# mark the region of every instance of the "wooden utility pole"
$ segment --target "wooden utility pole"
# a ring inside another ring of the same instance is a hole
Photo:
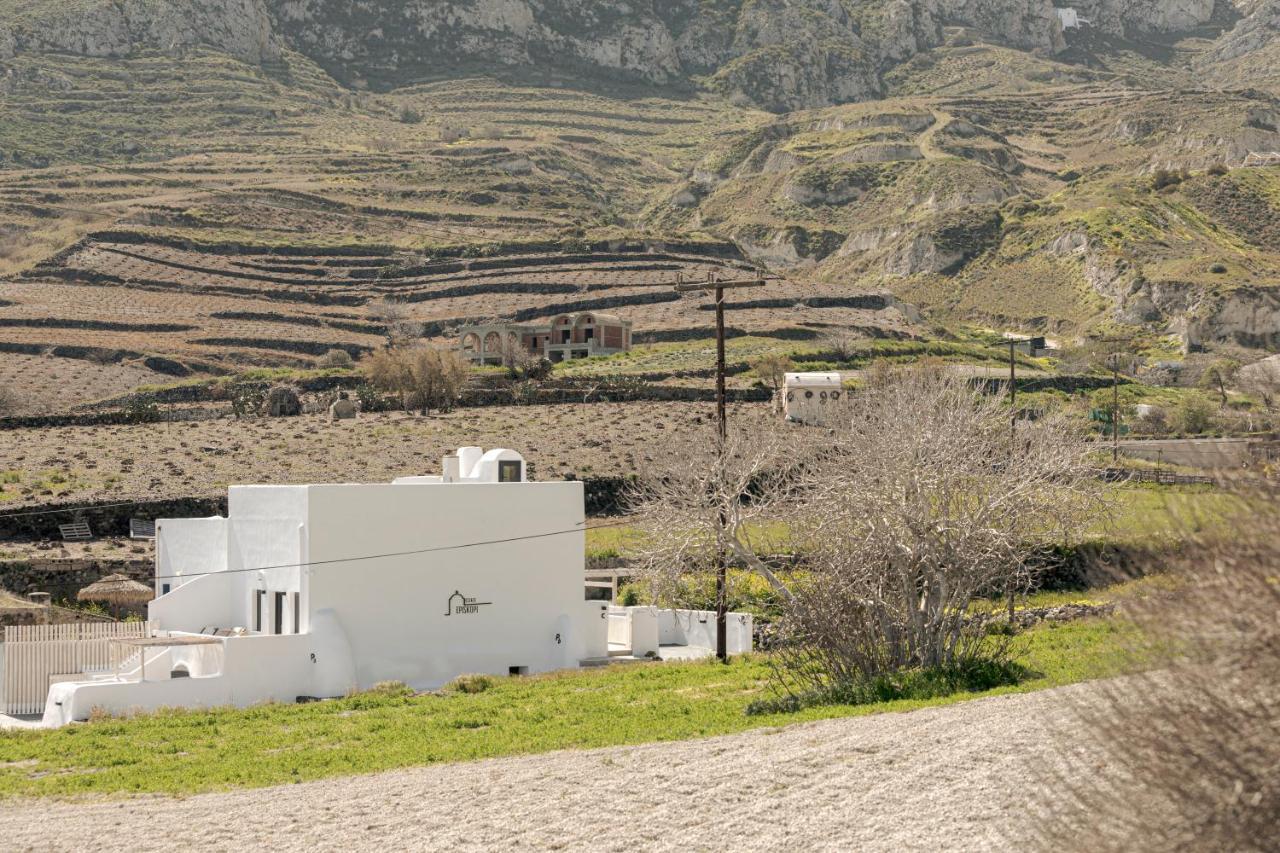
[[[1011,338],[1008,343],[1009,349],[1009,392],[1011,413],[1010,418],[1010,454],[1011,460],[1015,453],[1017,413],[1016,404],[1016,359],[1015,354],[1017,341]]]
[[[1119,372],[1119,352],[1112,355],[1113,385],[1113,401],[1112,424],[1113,441],[1112,445],[1113,455],[1113,466],[1118,464],[1120,423],[1119,390],[1118,378]]]
[[[1016,346],[1020,342],[1016,339],[1011,338],[1006,342],[1009,349],[1009,392],[1010,416],[1010,434],[1009,457],[1011,466],[1015,455],[1017,414],[1016,403]],[[1007,591],[1007,608],[1009,623],[1012,628],[1014,623],[1016,607],[1016,586],[1010,582]]]
[[[684,283],[679,275],[674,289],[679,293],[700,292],[712,292],[715,299],[716,359],[716,396],[718,445],[717,450],[718,464],[723,465],[723,456],[727,439],[725,320],[724,291],[728,289],[762,287],[766,284],[763,275],[759,274],[753,279],[719,281],[713,271],[705,282]],[[724,544],[724,529],[728,523],[723,507],[720,511],[717,547],[716,592],[716,653],[721,662],[728,662],[727,643],[727,562]]]

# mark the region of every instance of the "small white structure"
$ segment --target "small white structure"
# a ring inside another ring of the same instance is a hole
[[[226,517],[159,520],[156,529],[156,599],[148,606],[152,637],[118,641],[110,666],[52,683],[43,709],[46,727],[87,719],[95,707],[114,713],[170,707],[247,706],[261,702],[336,697],[394,679],[417,689],[436,689],[462,673],[525,674],[601,663],[631,651],[656,649],[662,629],[657,615],[612,617],[608,604],[584,600],[584,496],[582,482],[528,482],[524,457],[513,451],[465,447],[444,459],[442,475],[405,477],[386,485],[231,486]],[[613,631],[626,634],[627,647],[609,645]],[[693,629],[685,632],[686,646],[706,639]],[[743,648],[740,629],[734,647],[750,650],[750,623]]]
[[[789,421],[813,425],[828,425],[842,405],[844,390],[840,374],[836,372],[821,373],[786,373],[783,391],[785,416]]]

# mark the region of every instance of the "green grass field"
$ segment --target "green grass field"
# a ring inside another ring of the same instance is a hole
[[[1239,509],[1234,503],[1239,499],[1211,486],[1178,486],[1126,485],[1110,489],[1111,511],[1109,519],[1097,522],[1088,532],[1089,538],[1102,539],[1122,545],[1146,546],[1157,545],[1172,538],[1198,534],[1225,525]],[[587,556],[592,557],[625,556],[629,548],[634,547],[643,535],[638,527],[612,525],[587,530]],[[777,528],[761,538],[774,546],[785,540],[785,529]]]
[[[447,692],[415,696],[401,689],[374,691],[331,702],[191,712],[168,712],[126,720],[106,720],[45,732],[0,732],[0,797],[138,793],[183,794],[245,786],[264,786],[452,761],[713,736],[816,719],[902,711],[987,695],[1030,691],[1117,674],[1128,665],[1133,629],[1118,620],[1088,620],[1054,627],[1042,626],[1019,637],[1019,660],[1034,673],[1022,684],[977,694],[966,693],[933,700],[811,708],[797,713],[747,717],[747,704],[768,694],[769,666],[767,656],[747,656],[724,666],[713,663],[629,665],[524,678],[495,678],[492,688],[478,693]]]

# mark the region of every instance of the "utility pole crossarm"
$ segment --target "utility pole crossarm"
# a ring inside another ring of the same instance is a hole
[[[735,289],[765,286],[768,281],[781,280],[776,278],[765,278],[687,283],[678,283],[673,287],[677,292],[688,293],[686,292],[714,291],[720,289]]]

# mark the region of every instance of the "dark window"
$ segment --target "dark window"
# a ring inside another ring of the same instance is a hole
[[[161,585],[162,595],[169,593],[171,588],[170,584],[166,583]]]
[[[265,590],[256,590],[254,597],[254,630],[260,632],[262,629],[262,624],[263,606],[265,598]]]
[[[827,399],[827,392],[823,391],[824,392],[820,392],[820,399],[824,401]]]
[[[286,593],[277,591],[274,595],[274,610],[273,633],[278,634],[283,633],[283,625],[285,609],[285,601]]]
[[[295,592],[293,594],[293,633],[300,633],[300,593]]]
[[[523,676],[528,674],[529,668],[526,666],[509,666],[509,676]]]
[[[498,462],[498,481],[502,483],[508,483],[521,482],[522,478],[522,462],[514,460],[503,460]]]
[[[814,395],[812,391],[806,391],[805,394],[805,398],[808,399],[812,399]]]

